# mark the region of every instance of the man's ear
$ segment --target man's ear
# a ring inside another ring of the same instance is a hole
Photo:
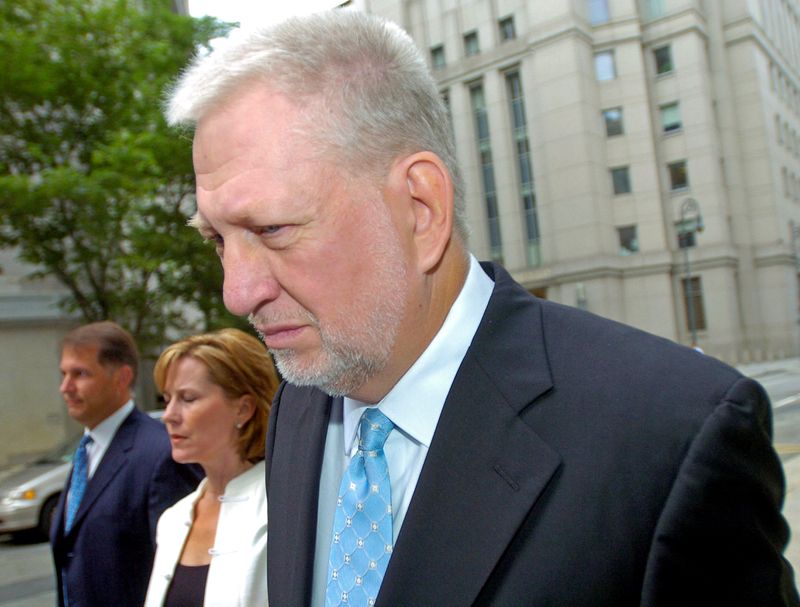
[[[412,154],[399,161],[394,167],[397,181],[404,180],[401,190],[410,208],[413,225],[412,238],[416,253],[416,261],[419,271],[428,272],[438,264],[442,257],[452,234],[454,207],[454,192],[453,183],[449,171],[441,159],[434,153],[425,151]]]
[[[133,381],[133,371],[131,367],[127,364],[123,364],[118,367],[116,371],[120,389],[126,390],[124,389],[134,390]]]

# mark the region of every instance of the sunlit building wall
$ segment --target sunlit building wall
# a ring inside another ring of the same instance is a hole
[[[468,214],[472,230],[471,248],[479,258],[501,261],[523,285],[539,296],[583,308],[686,344],[695,340],[708,353],[733,363],[790,356],[798,353],[798,285],[796,267],[800,213],[800,5],[796,0],[476,0],[366,0],[363,9],[397,21],[409,32],[428,58],[451,114],[458,155],[466,177]]]

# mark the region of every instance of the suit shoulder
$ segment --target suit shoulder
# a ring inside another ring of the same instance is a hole
[[[294,409],[297,404],[304,403],[315,403],[321,401],[325,401],[330,397],[316,387],[306,386],[299,386],[283,381],[281,384],[273,402],[273,415],[281,413],[280,409],[282,405],[287,405],[282,409]]]
[[[133,445],[133,449],[144,455],[149,455],[155,458],[161,458],[171,454],[171,447],[167,430],[164,424],[160,420],[152,418],[151,416],[140,410],[136,409],[132,412],[130,421],[135,434]]]
[[[523,389],[536,376],[541,385],[550,385],[561,399],[587,401],[600,399],[608,406],[629,410],[633,407],[658,413],[668,410],[691,409],[688,415],[702,417],[722,401],[742,376],[738,371],[716,359],[656,335],[576,308],[536,298],[512,280],[502,275],[475,339],[477,357],[499,387],[504,383]]]
[[[645,370],[690,382],[695,378],[707,382],[710,378],[729,384],[743,377],[740,372],[716,358],[708,356],[668,339],[622,323],[587,312],[552,302],[537,300],[542,309],[542,329],[548,351],[556,359],[570,356],[575,360],[582,360],[589,365],[607,372],[616,369],[627,375],[644,372]]]

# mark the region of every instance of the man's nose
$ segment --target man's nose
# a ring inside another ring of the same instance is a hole
[[[267,254],[260,250],[259,244],[246,242],[229,244],[227,240],[222,261],[224,274],[223,291],[223,297],[226,308],[233,314],[241,316],[247,315],[257,310],[260,306],[277,298],[280,291],[280,286],[273,273]]]
[[[62,379],[59,389],[59,392],[63,394],[66,393],[72,389],[72,383],[71,378],[66,374]]]

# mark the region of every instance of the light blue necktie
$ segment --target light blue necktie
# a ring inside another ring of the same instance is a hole
[[[375,407],[364,412],[360,421],[359,447],[343,476],[337,501],[329,562],[326,607],[350,606],[357,607],[374,605],[393,549],[391,490],[387,463],[383,448],[387,437],[395,425]]]
[[[88,481],[88,460],[86,448],[89,443],[93,440],[89,434],[84,434],[79,444],[73,459],[73,468],[67,501],[67,510],[65,522],[65,531],[70,531],[81,501],[85,492]]]

